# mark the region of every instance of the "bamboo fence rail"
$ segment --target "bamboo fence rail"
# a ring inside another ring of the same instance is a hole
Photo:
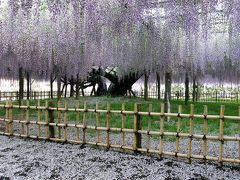
[[[45,105],[42,107],[39,100],[36,106],[30,106],[28,101],[20,106],[18,105],[13,105],[12,101],[7,101],[5,105],[0,105],[0,112],[4,111],[5,115],[4,118],[0,118],[0,122],[2,123],[2,128],[0,128],[0,135],[13,136],[27,138],[47,140],[59,142],[67,142],[81,144],[87,144],[106,147],[107,148],[115,148],[137,152],[155,153],[161,156],[167,155],[176,157],[176,159],[181,158],[186,158],[190,163],[192,159],[199,159],[205,161],[217,161],[221,165],[224,163],[235,163],[240,164],[240,107],[239,110],[239,116],[224,116],[224,106],[221,106],[220,113],[219,115],[209,115],[207,107],[205,105],[203,114],[194,114],[194,105],[191,105],[190,114],[182,114],[182,106],[178,106],[178,113],[164,113],[164,104],[161,104],[161,108],[160,112],[152,112],[152,105],[149,106],[149,111],[145,112],[141,111],[141,104],[135,104],[133,111],[126,111],[123,103],[121,109],[122,110],[112,110],[109,102],[106,109],[99,109],[99,102],[96,103],[95,109],[88,109],[87,102],[84,102],[83,108],[79,108],[79,102],[76,103],[75,108],[70,108],[67,100],[63,103],[59,102],[55,108],[52,101],[46,101]],[[224,134],[224,123],[229,120],[236,121],[238,125],[239,136],[228,136]],[[224,157],[224,141],[234,141],[238,143],[236,151],[237,157]],[[219,121],[219,131],[218,135],[212,135],[208,134],[208,120]],[[208,155],[208,141],[215,141],[219,143],[217,156]],[[176,139],[174,151],[164,150],[164,142],[166,141],[166,137],[175,137]],[[166,117],[176,118],[176,132],[172,132],[164,131],[165,127],[169,122]],[[196,118],[203,120],[203,134],[194,134],[194,122]],[[202,154],[193,154],[193,140],[202,140]],[[111,114],[120,115],[121,127],[113,127],[111,124]],[[181,138],[187,139],[187,152],[182,154],[179,150]],[[119,133],[121,144],[111,144],[111,133]],[[13,110],[19,110],[24,112],[25,118],[18,120],[14,119]],[[151,146],[151,136],[155,136],[159,137],[159,147],[156,149]],[[159,117],[159,130],[152,130],[152,117]],[[182,132],[182,122],[184,118],[189,120],[189,132]],[[93,130],[96,134],[95,141],[91,141],[87,140],[87,130]],[[88,125],[88,120],[87,115],[90,113],[95,114],[95,125]],[[125,144],[125,138],[127,132],[133,134],[132,144],[130,145]],[[133,128],[126,128],[126,115],[133,117],[132,122]],[[75,113],[75,122],[68,123],[68,113]],[[143,122],[142,117],[147,117],[147,128],[145,131],[142,127]],[[13,124],[20,124],[21,129],[19,133],[15,132]],[[30,111],[35,112],[37,116],[35,121],[30,119]],[[106,119],[103,126],[100,122],[101,114],[105,114]],[[143,135],[147,136],[146,147],[142,147]],[[31,134],[30,126],[36,128],[36,135]],[[75,138],[71,138],[68,134],[70,131],[75,132]],[[105,140],[101,138],[103,131],[106,135]],[[82,113],[82,123],[80,120],[80,113]],[[57,129],[58,133],[54,133]],[[41,132],[45,130],[45,134]],[[56,113],[56,118],[54,117]]]

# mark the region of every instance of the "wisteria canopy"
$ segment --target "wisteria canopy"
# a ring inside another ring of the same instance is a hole
[[[74,76],[86,77],[92,66],[111,67],[117,67],[121,76],[131,71],[138,72],[146,71],[151,73],[158,72],[162,74],[170,69],[176,82],[182,80],[186,71],[190,72],[203,81],[231,81],[239,84],[240,70],[240,5],[239,0],[0,0],[0,76],[15,78],[19,75],[17,70],[21,67],[33,77],[38,79],[49,78],[51,73],[60,76]]]

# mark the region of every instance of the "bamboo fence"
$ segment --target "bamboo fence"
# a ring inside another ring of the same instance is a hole
[[[37,100],[40,99],[51,99],[51,92],[49,91],[31,91],[29,95],[29,99]],[[14,91],[10,92],[0,91],[0,101],[13,100],[18,100],[19,98],[19,93],[18,91]],[[84,95],[86,96],[90,96],[91,92],[85,91],[84,90]],[[53,91],[53,98],[57,98],[57,91]],[[26,100],[27,98],[27,92],[24,92],[23,95],[23,99]],[[66,97],[70,97],[70,91],[67,91],[66,96]],[[65,96],[65,93],[62,93],[62,96]],[[75,97],[75,93],[74,91],[74,95]],[[80,91],[80,95],[82,95],[81,93]]]
[[[18,100],[19,98],[19,93],[18,91],[14,91],[10,92],[0,91],[0,100],[3,101],[10,100],[10,99],[14,100]],[[50,91],[31,91],[29,95],[29,99],[50,99]],[[28,93],[24,92],[23,97],[23,99],[27,99],[27,94]],[[57,93],[55,90],[53,93],[53,97],[57,98]]]
[[[202,92],[197,95],[196,96],[197,100],[195,101],[204,102],[226,102],[239,103],[240,101],[240,93],[238,92],[228,92],[214,91],[212,92]],[[185,99],[185,95],[184,91],[176,91],[171,93],[171,99],[176,100],[183,100]],[[148,97],[150,98],[154,98],[154,99],[158,98],[158,94],[157,91],[151,91],[148,91]],[[136,92],[136,96],[142,98],[144,98],[144,92],[143,90],[139,92]],[[164,99],[164,95],[165,93],[166,92],[162,91],[160,93],[160,99]],[[189,95],[190,100],[193,99],[193,95],[191,92]]]
[[[40,100],[36,106],[30,106],[28,101],[26,101],[25,105],[13,105],[12,101],[7,101],[5,105],[0,105],[0,112],[4,111],[5,113],[4,118],[0,118],[0,122],[2,123],[2,128],[0,128],[0,135],[13,136],[36,139],[39,140],[47,140],[59,142],[67,142],[81,144],[87,144],[105,147],[108,148],[115,148],[137,152],[141,152],[157,154],[160,156],[173,156],[177,158],[186,158],[190,163],[192,159],[199,159],[205,161],[216,161],[221,165],[224,163],[235,163],[240,164],[240,107],[239,110],[239,116],[224,116],[224,106],[221,106],[220,113],[219,115],[209,115],[207,107],[205,105],[203,114],[194,114],[194,105],[191,105],[190,114],[183,114],[181,105],[178,108],[178,113],[164,113],[164,104],[161,104],[161,108],[160,112],[153,112],[151,104],[147,113],[140,110],[141,104],[135,104],[133,111],[125,111],[125,106],[123,103],[121,110],[112,110],[109,102],[107,105],[107,109],[100,110],[98,102],[93,110],[87,107],[87,102],[84,102],[83,108],[79,108],[79,102],[76,103],[75,108],[69,108],[67,99],[64,103],[59,101],[57,107],[54,108],[53,101],[45,101],[45,105],[41,106]],[[237,157],[224,157],[224,141],[236,141],[238,147],[236,150]],[[225,135],[224,132],[224,123],[231,120],[236,122],[238,126],[239,135],[234,137]],[[208,126],[209,120],[215,121],[219,121],[219,131],[218,135],[212,135],[208,134]],[[167,141],[166,137],[176,137],[175,150],[173,151],[164,150],[164,143]],[[172,132],[164,131],[165,127],[169,122],[166,117],[176,118],[177,121],[176,126],[176,132]],[[208,155],[208,146],[209,141],[214,141],[218,143],[218,152],[217,156]],[[196,118],[203,120],[203,134],[194,134],[194,122]],[[192,149],[193,147],[193,140],[203,141],[202,154],[194,154]],[[119,115],[121,119],[121,127],[112,127],[110,119],[111,119],[111,114]],[[121,135],[121,144],[111,144],[111,133],[117,134]],[[180,142],[182,138],[187,139],[187,152],[183,153],[179,152]],[[183,119],[187,119],[189,122],[189,133],[182,133],[182,123]],[[14,119],[13,110],[19,110],[24,112],[24,117],[20,120]],[[95,141],[87,141],[87,130],[93,130],[96,134]],[[151,147],[151,137],[158,136],[159,138],[159,145],[157,149]],[[159,130],[152,130],[152,118],[158,116]],[[95,114],[95,126],[89,125],[87,115],[90,113]],[[129,133],[133,135],[132,144],[128,146],[125,142],[126,133]],[[133,128],[126,128],[126,115],[132,117],[132,122]],[[68,113],[74,113],[76,119],[74,123],[68,123]],[[100,126],[100,114],[106,114],[105,124],[104,126]],[[147,128],[145,131],[142,127],[142,120],[144,116],[147,117]],[[16,133],[13,124],[21,124],[21,129],[20,133]],[[34,112],[37,116],[35,121],[29,118],[30,111]],[[147,136],[146,148],[142,147],[143,135]],[[29,127],[30,125],[36,128],[36,135],[31,134]],[[71,139],[67,134],[73,130],[76,136]],[[104,142],[101,137],[101,136],[104,131],[106,135]],[[45,133],[41,133],[43,129]],[[80,113],[83,115],[80,118]]]
[[[239,103],[240,101],[240,93],[238,92],[231,92],[225,93],[217,91],[213,91],[215,92],[203,92],[198,95],[197,101],[204,102],[226,102]],[[29,95],[29,99],[35,99],[33,100],[44,99],[50,99],[50,91],[31,91]],[[13,100],[18,100],[19,98],[19,93],[18,91],[8,92],[0,91],[0,101]],[[174,100],[184,100],[185,98],[185,94],[181,91],[175,91],[177,92],[172,92],[171,97]],[[158,96],[157,91],[149,91],[148,93],[148,97],[151,98],[155,98],[155,100]],[[135,92],[135,96],[142,98],[144,97],[144,91]],[[86,90],[84,92],[84,96],[91,96],[91,92]],[[160,93],[160,98],[164,100],[164,91],[163,91],[161,92]],[[53,91],[53,98],[57,98],[57,91]],[[23,97],[23,99],[27,100],[27,94],[28,93],[24,92]],[[66,97],[70,97],[70,92],[68,91],[67,90]],[[192,99],[192,93],[190,93],[190,99]],[[65,96],[65,93],[63,93],[62,96]],[[74,91],[74,95],[75,97],[75,93]]]

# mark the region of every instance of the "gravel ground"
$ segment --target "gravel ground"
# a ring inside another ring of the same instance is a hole
[[[206,165],[200,161],[193,161],[191,165],[181,160],[177,161],[169,157],[160,158],[144,154],[125,153],[120,151],[110,150],[108,151],[102,148],[96,148],[93,146],[87,146],[83,147],[80,145],[65,144],[42,141],[26,140],[20,138],[12,137],[0,136],[0,179],[62,179],[145,179],[155,179],[159,180],[164,179],[190,179],[239,179],[240,177],[240,165],[226,165],[221,168],[212,163],[207,163]],[[166,146],[174,146],[174,143],[166,143]],[[231,154],[231,144],[227,146]]]
[[[218,167],[216,163],[210,163],[205,164],[201,161],[197,161],[193,160],[192,164],[188,164],[184,158],[177,161],[173,158],[169,157],[160,158],[156,156],[144,154],[135,154],[131,152],[124,152],[120,150],[111,149],[108,151],[103,148],[98,148],[94,146],[86,146],[58,143],[43,141],[37,141],[13,137],[0,136],[0,180],[9,179],[86,179],[155,179],[159,180],[164,179],[192,179],[240,179],[240,165],[226,165],[222,168]],[[238,146],[237,142],[224,142],[224,157],[233,158],[238,156],[237,151]],[[214,156],[218,156],[218,142],[208,141],[208,155]],[[193,140],[192,145],[193,154],[202,154],[202,141]],[[187,153],[187,139],[180,139],[179,153]],[[164,141],[164,151],[170,151],[174,152],[175,146],[175,142]],[[111,144],[121,144],[121,135],[111,134],[110,138]],[[125,144],[132,146],[133,134],[127,133],[125,137]],[[68,139],[76,139],[75,129],[68,128]],[[152,137],[151,144],[152,149],[158,149],[159,143],[158,139]],[[21,133],[21,126],[18,124],[14,124],[14,132]],[[36,135],[36,126],[32,125],[30,128],[30,134]],[[96,136],[87,134],[87,141],[95,141]],[[147,146],[146,140],[148,136],[143,136],[143,147]],[[106,134],[101,133],[101,142],[105,142]],[[4,124],[0,124],[2,132],[5,129]],[[41,128],[42,134],[45,134],[45,128]]]

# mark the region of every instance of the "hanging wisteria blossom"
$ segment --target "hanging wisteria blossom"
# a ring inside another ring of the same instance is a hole
[[[185,70],[193,72],[200,71],[199,78],[206,79],[211,75],[213,79],[224,81],[230,80],[237,82],[238,78],[240,50],[239,46],[240,32],[240,5],[238,0],[188,0],[184,1],[174,0],[163,1],[151,0],[117,0],[113,1],[107,0],[0,0],[0,62],[5,65],[0,67],[1,76],[18,77],[18,68],[22,68],[36,79],[49,78],[51,74],[70,77],[80,75],[82,79],[86,78],[92,66],[117,67],[121,77],[133,71],[141,73],[145,71],[152,72],[163,72],[169,67],[177,76],[184,75]],[[221,63],[224,71],[216,71]],[[205,68],[211,64],[212,68]]]

